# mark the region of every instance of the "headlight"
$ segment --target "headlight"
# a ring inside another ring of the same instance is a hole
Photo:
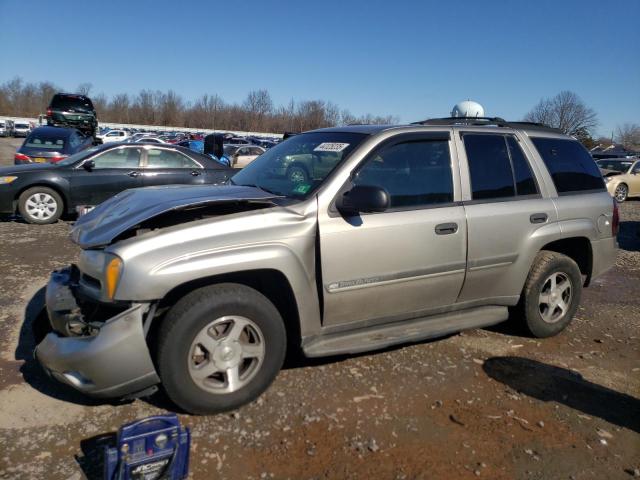
[[[611,177],[604,177],[604,179],[605,183],[609,183],[611,181]]]
[[[118,257],[113,256],[108,262],[106,266],[105,278],[106,282],[106,289],[107,297],[111,300],[114,298],[118,283],[121,275],[123,264],[122,260]]]
[[[19,177],[15,176],[0,176],[0,184],[9,184],[16,180]]]

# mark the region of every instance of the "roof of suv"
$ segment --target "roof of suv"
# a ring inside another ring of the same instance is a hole
[[[541,132],[558,135],[563,133],[558,129],[541,124],[529,122],[512,122],[497,118],[453,118],[437,118],[409,124],[399,125],[350,125],[339,127],[332,127],[314,130],[316,132],[328,132],[359,133],[373,135],[385,130],[396,128],[413,128],[422,126],[427,127],[442,127],[465,128],[473,127],[494,128],[507,128],[533,132]]]

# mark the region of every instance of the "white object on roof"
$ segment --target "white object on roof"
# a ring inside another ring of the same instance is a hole
[[[485,116],[484,109],[479,103],[470,100],[466,100],[458,103],[454,106],[451,112],[451,117],[472,117],[472,118]]]

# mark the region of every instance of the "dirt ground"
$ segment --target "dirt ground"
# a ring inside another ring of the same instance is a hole
[[[640,200],[622,204],[622,226],[617,266],[584,292],[582,305],[570,327],[558,337],[540,340],[520,336],[507,324],[488,330],[473,330],[445,338],[362,355],[316,360],[291,360],[272,386],[259,400],[233,413],[206,417],[181,415],[182,422],[192,428],[191,469],[193,479],[454,479],[477,478],[504,479],[625,479],[640,475]],[[31,326],[43,302],[43,289],[50,271],[74,261],[79,251],[68,240],[69,222],[33,227],[13,218],[0,221],[0,362],[0,479],[65,479],[100,478],[102,444],[122,423],[174,409],[161,394],[122,405],[94,402],[48,379],[31,357],[34,343]],[[0,138],[0,164],[12,164],[13,148]]]

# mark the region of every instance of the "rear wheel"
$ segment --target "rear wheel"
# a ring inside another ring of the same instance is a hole
[[[542,338],[556,335],[566,328],[571,321],[577,309],[580,300],[582,289],[582,277],[578,266],[574,260],[565,255],[550,251],[541,251],[536,257],[524,287],[518,309],[525,327],[529,333],[536,337]]]
[[[628,187],[626,184],[622,183],[616,187],[615,191],[614,196],[617,202],[621,203],[625,201],[627,199],[628,195]]]
[[[44,224],[55,223],[63,213],[64,205],[62,198],[57,192],[50,188],[37,186],[25,190],[20,196],[18,202],[18,208],[21,215],[28,223],[37,224]]]
[[[254,289],[239,284],[220,284],[195,290],[184,297],[169,311],[160,328],[158,339],[158,370],[164,387],[170,399],[187,412],[199,414],[209,414],[234,409],[257,398],[272,382],[282,366],[286,350],[286,333],[282,319],[277,309],[268,299]]]
[[[287,178],[293,183],[308,183],[309,177],[306,170],[302,167],[298,165],[292,165],[287,171]]]

